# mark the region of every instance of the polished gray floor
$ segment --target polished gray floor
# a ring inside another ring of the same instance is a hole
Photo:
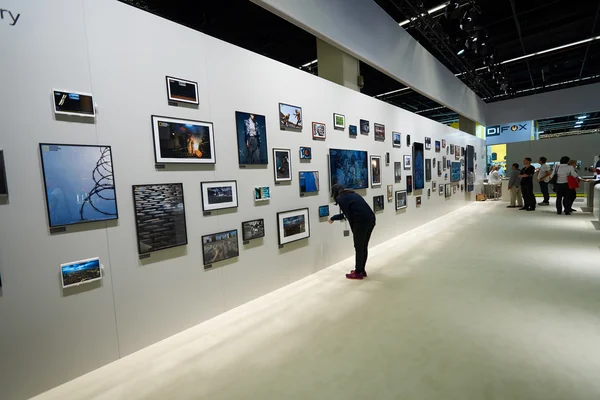
[[[505,208],[506,202],[475,203],[372,249],[368,270],[371,276],[365,281],[348,281],[342,276],[353,264],[348,260],[218,317],[40,396],[39,399],[283,399],[506,400],[600,400],[600,232],[592,226],[590,214],[556,215],[553,207],[538,208],[534,213]]]

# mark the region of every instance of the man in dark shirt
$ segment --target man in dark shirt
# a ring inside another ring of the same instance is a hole
[[[371,208],[361,196],[353,191],[345,190],[343,186],[339,184],[335,184],[332,188],[332,196],[341,209],[342,213],[332,216],[329,221],[330,224],[337,220],[347,219],[353,233],[355,252],[355,269],[345,276],[349,279],[362,279],[368,276],[365,269],[368,256],[368,246],[371,235],[376,223],[376,218],[374,213]]]
[[[524,159],[524,167],[521,171],[521,173],[519,176],[521,179],[521,189],[523,197],[524,203],[524,207],[520,208],[520,210],[534,211],[536,207],[536,201],[535,196],[533,190],[533,177],[535,173],[535,168],[531,164],[532,159],[528,157]]]

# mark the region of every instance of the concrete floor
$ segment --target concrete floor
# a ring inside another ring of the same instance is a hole
[[[590,215],[580,211],[572,216],[557,216],[554,207],[541,207],[534,213],[505,208],[506,202],[475,203],[373,249],[368,269],[370,277],[363,281],[347,281],[342,275],[353,266],[349,260],[336,265],[46,393],[35,399],[113,399],[256,399],[533,400],[600,400],[600,234],[590,222]]]

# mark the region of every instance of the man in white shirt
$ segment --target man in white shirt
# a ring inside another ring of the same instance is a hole
[[[539,162],[541,165],[537,173],[536,177],[539,183],[542,194],[544,198],[542,202],[538,205],[545,206],[549,206],[549,191],[548,187],[550,179],[551,171],[550,167],[546,163],[548,158],[544,157],[540,157]]]

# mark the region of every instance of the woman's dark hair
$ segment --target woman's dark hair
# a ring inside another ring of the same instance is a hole
[[[519,164],[517,163],[513,163],[512,166],[518,169],[519,168]]]
[[[570,161],[570,157],[566,156],[562,156],[560,160],[560,164],[566,164]]]
[[[547,158],[545,157],[540,157],[540,161],[542,161],[542,163],[546,163],[547,162]]]

